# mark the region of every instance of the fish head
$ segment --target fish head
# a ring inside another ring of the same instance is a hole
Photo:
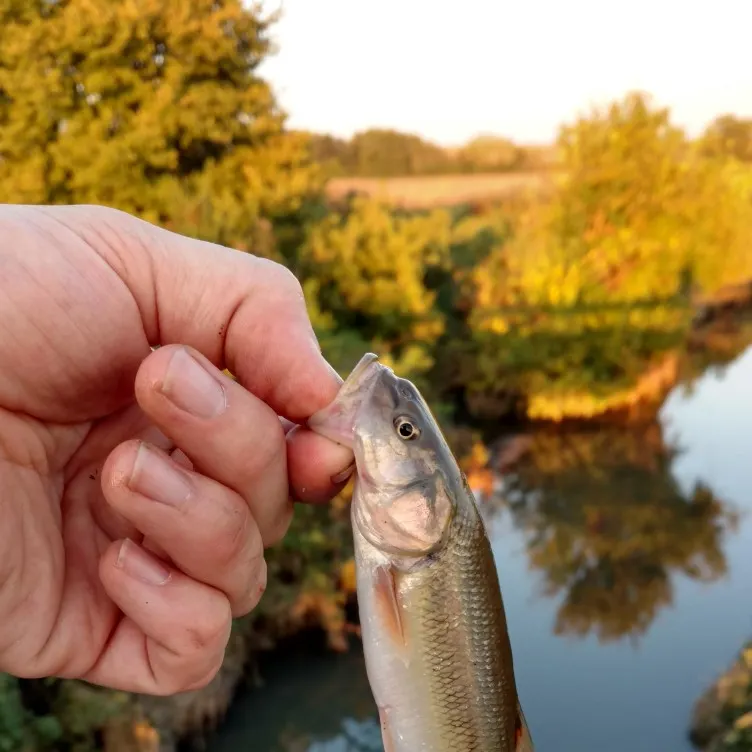
[[[449,491],[460,479],[461,473],[434,417],[419,391],[410,381],[396,376],[392,370],[380,363],[375,355],[367,354],[355,367],[332,404],[309,419],[308,424],[311,429],[351,448],[354,452],[356,467],[356,489],[353,499],[353,518],[363,536],[374,546],[386,553],[411,557],[422,557],[436,549],[441,543],[454,511],[456,495]]]

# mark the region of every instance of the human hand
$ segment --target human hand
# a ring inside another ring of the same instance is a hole
[[[267,260],[173,234],[122,213],[104,208],[0,206],[0,611],[0,670],[19,676],[76,678],[129,691],[164,695],[206,685],[220,668],[233,617],[247,613],[257,604],[267,580],[263,549],[281,539],[293,514],[290,497],[315,503],[330,499],[345,482],[336,476],[351,464],[353,454],[297,425],[333,399],[341,381],[320,355],[297,282],[286,269]],[[238,383],[220,372],[225,366],[238,377]]]

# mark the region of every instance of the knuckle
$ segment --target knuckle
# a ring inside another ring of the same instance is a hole
[[[289,530],[293,516],[293,506],[292,501],[288,498],[287,502],[281,506],[277,515],[270,519],[265,527],[263,538],[264,547],[269,547],[275,545],[281,541]]]
[[[267,585],[267,565],[263,556],[258,556],[252,564],[253,569],[249,578],[245,580],[243,590],[234,601],[233,606],[233,617],[238,618],[246,615],[255,609],[264,593]],[[250,585],[246,585],[245,582],[250,582]]]
[[[192,624],[186,624],[182,638],[182,652],[186,657],[201,656],[207,653],[213,654],[219,649],[224,650],[229,639],[232,619],[232,614],[229,601],[224,597],[213,604],[211,608],[202,609]]]
[[[239,499],[234,499],[230,502],[211,506],[216,510],[216,514],[211,532],[212,541],[221,564],[229,564],[235,561],[248,545],[248,540],[252,535],[250,514],[246,505]]]
[[[286,448],[284,429],[281,423],[275,416],[269,415],[264,422],[263,430],[258,433],[264,437],[262,441],[256,440],[246,456],[245,465],[245,472],[246,476],[255,480],[280,461],[280,457],[284,455]]]
[[[289,308],[291,301],[305,309],[305,299],[303,289],[300,281],[292,271],[283,265],[268,259],[256,258],[256,262],[260,265],[260,270],[265,279],[264,296],[270,306],[281,308]]]
[[[301,283],[293,272],[285,266],[276,262],[268,260],[263,260],[267,265],[267,271],[275,287],[282,293],[298,298],[303,299],[303,292]]]

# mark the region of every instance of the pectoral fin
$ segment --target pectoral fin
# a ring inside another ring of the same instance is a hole
[[[386,633],[396,644],[404,646],[406,641],[405,627],[397,589],[397,580],[398,574],[393,568],[386,566],[378,566],[375,571],[374,585],[375,591],[374,596],[379,615],[383,622]]]

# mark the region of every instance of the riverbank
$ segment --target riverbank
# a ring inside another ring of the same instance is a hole
[[[734,662],[703,695],[696,704],[691,723],[690,737],[694,745],[703,752],[749,752],[752,748],[752,639],[745,643]]]

